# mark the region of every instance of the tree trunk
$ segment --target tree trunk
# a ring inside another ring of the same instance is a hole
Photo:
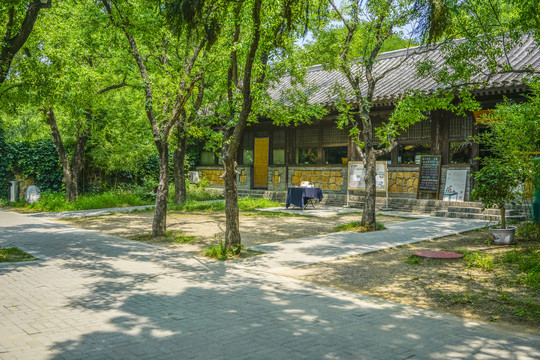
[[[168,162],[169,158],[168,149],[168,142],[163,140],[157,145],[159,154],[159,182],[156,195],[155,211],[154,215],[152,231],[152,236],[164,236],[166,231],[166,218],[167,212],[168,190],[168,183],[169,173]]]
[[[229,250],[234,250],[236,247],[236,252],[239,252],[239,246],[241,243],[241,238],[239,228],[239,216],[238,197],[236,177],[236,165],[233,156],[223,156],[223,161],[225,173],[224,179],[225,183],[225,202],[226,206],[225,210],[226,216],[226,221],[225,244]]]
[[[505,209],[504,205],[499,207],[501,219],[501,223],[502,229],[506,229]]]
[[[90,133],[89,128],[89,124],[86,124],[86,128],[81,122],[79,125],[76,136],[77,142],[72,161],[70,164],[66,149],[63,144],[53,109],[51,108],[42,111],[46,114],[46,121],[50,127],[53,140],[53,142],[58,152],[63,171],[63,177],[62,181],[65,187],[65,199],[70,202],[75,201],[78,197],[78,184],[80,176],[82,172],[83,165],[84,149]],[[88,111],[85,115],[89,122],[92,118],[92,114]]]
[[[65,188],[65,197],[66,201],[70,202],[75,201],[78,197],[78,178],[76,178],[71,170],[71,167],[68,167],[68,169],[63,169],[63,181]]]
[[[178,127],[178,146],[174,154],[174,168],[175,196],[175,200],[174,200],[176,204],[182,204],[186,202],[186,188],[185,165],[184,167],[186,148],[187,150],[187,136],[183,130],[182,132],[183,127],[179,122]]]
[[[376,155],[374,150],[370,147],[365,147],[365,193],[364,208],[361,221],[365,225],[371,226],[375,226],[376,222]]]

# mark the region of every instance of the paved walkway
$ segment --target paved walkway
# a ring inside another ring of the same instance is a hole
[[[37,218],[0,210],[0,246],[16,245],[40,257],[37,262],[0,265],[0,359],[347,359],[540,359],[540,337],[503,332],[499,328],[471,323],[461,319],[381,300],[322,287],[249,268],[201,259],[174,251],[71,227]]]
[[[140,206],[121,207],[113,208],[97,209],[85,210],[69,211],[53,212],[49,212],[30,214],[27,216],[45,219],[61,219],[74,218],[87,217],[108,215],[116,213],[127,213],[137,211],[141,211],[150,209],[154,208],[154,205],[144,205]]]
[[[478,220],[429,217],[424,217],[420,219],[390,224],[386,226],[387,230],[369,233],[341,232],[254,246],[249,248],[266,254],[246,259],[240,262],[245,265],[272,270],[281,271],[285,268],[312,264],[365,253],[422,241],[468,231],[484,227],[487,222]]]

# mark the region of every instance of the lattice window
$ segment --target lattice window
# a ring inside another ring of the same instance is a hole
[[[348,144],[348,131],[337,128],[334,124],[334,126],[325,126],[323,129],[323,141],[322,139],[323,146],[332,145]]]
[[[462,117],[456,116],[452,116],[449,120],[449,139],[458,141],[465,140],[470,136],[472,136],[474,117],[472,116]]]
[[[317,146],[318,142],[318,128],[314,127],[309,127],[305,128],[298,128],[296,131],[296,147],[302,147]]]
[[[254,141],[254,133],[252,132],[245,132],[243,136],[242,143],[242,147],[245,149],[253,149]]]
[[[416,123],[410,126],[406,131],[402,131],[401,135],[398,136],[398,140],[403,142],[404,141],[429,141],[431,138],[431,123],[429,120],[425,120]]]
[[[286,139],[285,130],[283,129],[279,129],[273,131],[272,145],[274,149],[284,149],[285,147],[285,137]]]

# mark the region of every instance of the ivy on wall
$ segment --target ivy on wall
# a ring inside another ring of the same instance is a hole
[[[62,179],[63,175],[61,166],[59,160],[58,154],[54,145],[51,140],[40,140],[32,142],[18,142],[8,145],[11,149],[11,170],[20,173],[26,178],[33,178],[37,186],[44,190],[59,191],[62,187]]]
[[[12,151],[10,145],[6,142],[4,134],[2,129],[0,127],[0,198],[7,198],[8,187],[9,185],[9,181],[11,178],[10,168],[12,155]]]

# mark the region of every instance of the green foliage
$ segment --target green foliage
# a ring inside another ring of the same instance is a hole
[[[421,263],[421,259],[417,256],[413,254],[410,254],[405,260],[406,263],[413,265],[417,265]]]
[[[278,207],[282,205],[275,201],[270,200],[266,198],[258,197],[252,197],[248,196],[244,197],[238,199],[239,209],[244,211],[253,210],[259,208],[274,207]]]
[[[10,172],[12,154],[12,150],[9,144],[6,142],[3,129],[0,122],[0,175],[0,199],[7,198],[7,194],[9,183],[8,181]]]
[[[57,193],[46,192],[42,193],[40,201],[27,205],[26,208],[48,212],[49,212],[96,209],[144,205],[149,204],[150,203],[142,200],[134,194],[130,192],[121,192],[109,191],[99,194],[90,194],[80,195],[76,201],[72,202],[66,202],[64,192],[55,192]]]
[[[193,242],[196,238],[196,236],[189,236],[185,235],[185,233],[177,231],[170,230],[165,232],[164,236],[158,237],[158,240],[171,243],[189,243]],[[153,239],[152,232],[148,233],[144,233],[135,235],[135,236],[130,237],[134,240],[139,241],[147,241]]]
[[[208,189],[203,186],[198,186],[194,184],[187,184],[187,201],[206,201],[222,199],[223,195],[216,190],[212,189]]]
[[[225,200],[201,201],[197,201],[189,200],[183,204],[179,204],[169,203],[167,207],[170,210],[184,211],[188,212],[205,211],[225,211]]]
[[[0,263],[5,262],[17,262],[26,261],[37,260],[37,258],[15,247],[11,247],[9,248],[0,248]]]
[[[214,258],[220,261],[224,261],[231,257],[239,254],[244,247],[244,246],[240,244],[236,246],[231,250],[228,249],[226,245],[222,242],[218,243],[220,244],[209,247],[204,250],[204,255],[207,257]]]
[[[367,225],[360,221],[356,221],[341,225],[340,225],[334,228],[334,231],[338,232],[343,231],[362,232],[366,232],[377,231],[386,229],[386,228],[383,223],[376,222],[375,225]]]
[[[51,140],[42,140],[33,142],[20,142],[12,144],[13,164],[12,166],[14,171],[19,172],[26,178],[31,178],[35,179],[36,184],[42,191],[59,191],[62,187],[62,179],[63,175],[61,166],[59,162],[58,152]]]
[[[540,289],[540,250],[536,249],[522,248],[506,252],[502,258],[503,263],[517,265],[518,269],[522,272],[522,282],[534,289]]]
[[[531,241],[540,241],[540,223],[535,222],[531,221],[526,221],[528,222],[523,222],[517,227],[516,231],[516,235],[520,240]]]
[[[464,252],[464,259],[466,262],[468,267],[481,269],[485,271],[492,271],[494,268],[494,264],[493,257],[487,254],[476,252]]]

